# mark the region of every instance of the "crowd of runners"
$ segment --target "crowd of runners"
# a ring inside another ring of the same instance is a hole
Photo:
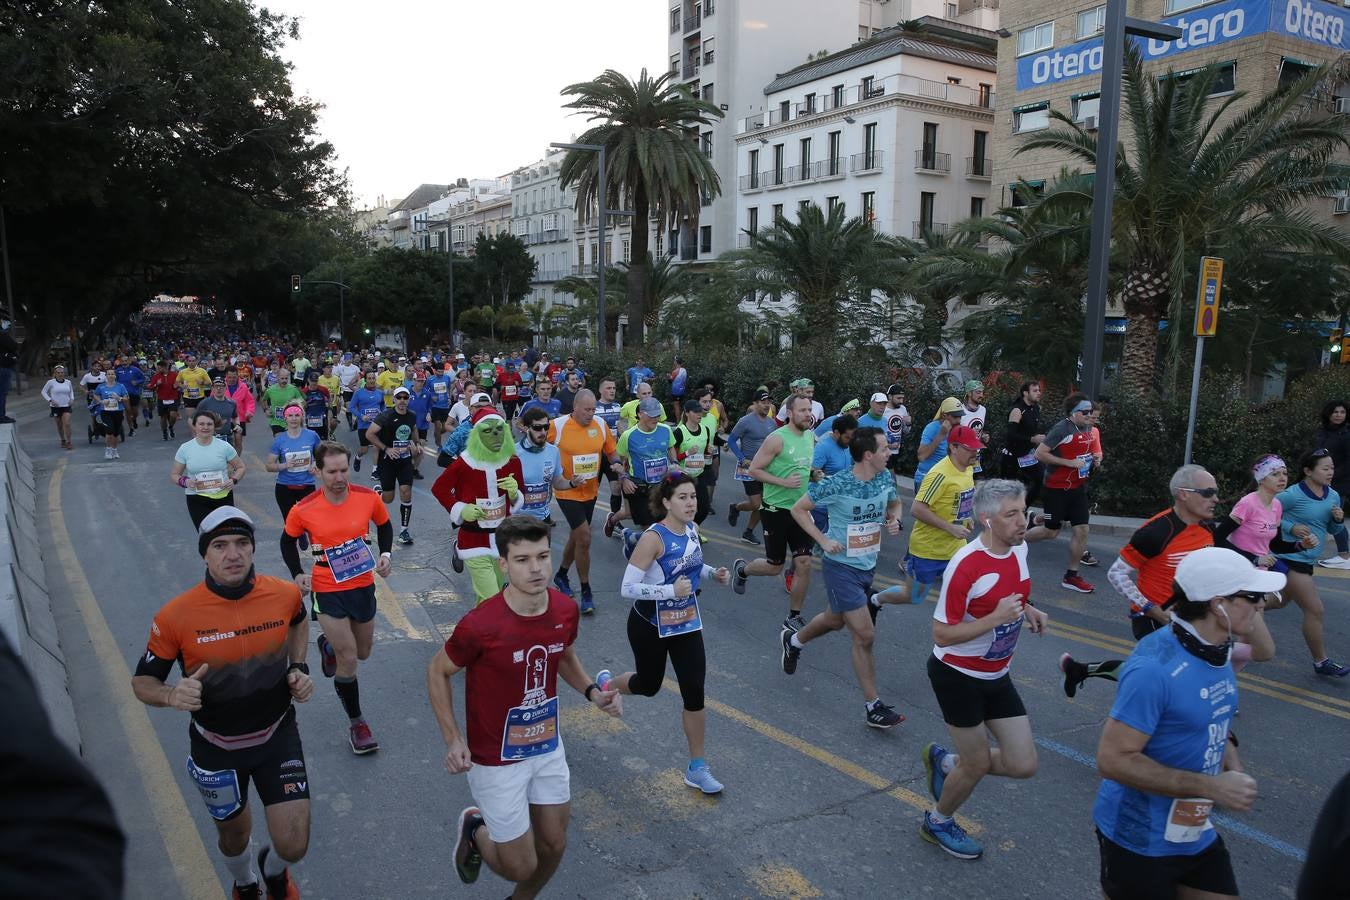
[[[235,897],[298,897],[288,872],[308,849],[310,788],[293,705],[314,695],[306,649],[316,620],[319,664],[348,718],[351,752],[367,755],[380,747],[361,705],[358,670],[372,652],[378,581],[396,568],[394,543],[413,544],[413,481],[426,477],[443,511],[419,513],[419,528],[452,537],[451,562],[477,600],[429,664],[426,683],[452,774],[466,774],[476,804],[460,814],[454,864],[466,883],[486,864],[523,898],[536,896],[561,863],[570,811],[569,775],[559,722],[558,677],[609,716],[660,690],[670,663],[681,695],[685,785],[709,795],[723,791],[705,749],[704,589],[744,593],[751,582],[781,579],[787,608],[778,632],[782,673],[791,676],[814,642],[847,632],[865,726],[892,729],[906,717],[879,695],[873,659],[875,624],[887,605],[935,602],[927,674],[948,733],[922,750],[932,804],[916,824],[921,836],[957,858],[978,859],[983,847],[957,823],[957,812],[985,776],[1028,779],[1038,770],[1030,719],[1009,671],[1021,634],[1047,629],[1027,562],[1031,546],[1069,531],[1060,588],[1084,594],[1107,588],[1088,581],[1091,477],[1104,463],[1095,399],[1073,394],[1058,411],[1042,410],[1040,384],[1028,382],[1007,414],[1002,451],[993,459],[982,384],[911,415],[900,383],[857,398],[819,398],[805,372],[777,396],[767,385],[744,397],[720,397],[716,382],[692,379],[682,360],[658,375],[639,357],[626,372],[588,372],[584,359],[553,359],[528,347],[493,355],[429,349],[417,355],[170,340],[98,357],[78,378],[58,366],[43,389],[65,451],[79,404],[110,462],[139,431],[178,442],[169,478],[183,494],[208,575],[157,612],[132,683],[139,700],[191,713],[189,770],[215,823]],[[1270,455],[1252,463],[1252,490],[1216,521],[1217,482],[1201,465],[1181,466],[1165,488],[1174,502],[1135,531],[1105,574],[1139,644],[1127,660],[1060,660],[1068,698],[1094,678],[1117,682],[1097,757],[1103,779],[1093,812],[1106,897],[1237,896],[1229,852],[1209,817],[1214,806],[1245,811],[1258,791],[1237,755],[1235,671],[1276,654],[1263,615],[1295,604],[1314,673],[1334,679],[1350,673],[1323,646],[1323,608],[1313,576],[1330,539],[1347,533],[1329,451],[1311,450],[1292,464]],[[596,614],[592,556],[622,552],[631,671],[589,673],[574,648],[583,617]],[[234,503],[233,488],[250,473],[242,454],[249,437],[261,444],[285,530],[267,535]],[[720,513],[740,534],[747,555],[719,568],[705,561],[700,524]],[[252,558],[258,539],[278,541],[288,578],[257,573]],[[875,584],[882,542],[905,544],[896,587]],[[270,844],[255,853],[248,796],[250,781],[264,806]],[[457,715],[451,681],[463,673],[467,708]],[[823,581],[824,604],[808,617],[811,582]],[[560,560],[551,549],[554,530],[566,531]]]

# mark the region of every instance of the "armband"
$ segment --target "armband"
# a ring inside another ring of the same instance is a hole
[[[180,475],[177,480],[179,487],[186,487],[189,479],[186,475]]]

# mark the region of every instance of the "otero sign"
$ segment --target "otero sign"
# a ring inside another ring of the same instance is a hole
[[[1350,50],[1347,39],[1350,28],[1350,10],[1319,0],[1228,0],[1194,9],[1161,21],[1182,29],[1182,35],[1174,41],[1133,38],[1147,60],[1158,59],[1269,32],[1287,35],[1342,52]],[[1103,48],[1101,36],[1062,47],[1025,56],[1017,59],[1017,90],[1024,90],[1099,73],[1102,66]]]

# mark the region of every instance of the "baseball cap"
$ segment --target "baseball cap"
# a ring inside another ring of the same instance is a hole
[[[860,408],[860,401],[856,399],[850,400],[841,407],[840,413],[844,415]]]
[[[213,385],[217,384],[224,385],[225,381],[222,377],[216,376],[212,381]]]
[[[754,400],[758,402],[758,401],[770,400],[770,394],[765,390],[761,388],[754,393]]]
[[[377,362],[376,367],[378,369],[383,370],[386,368],[385,363],[381,361],[382,362]]]
[[[410,390],[405,386],[400,386],[395,388],[393,392],[393,396],[397,397],[401,394],[405,396],[410,396]]]
[[[1281,573],[1257,568],[1241,554],[1226,548],[1208,547],[1196,550],[1186,555],[1177,566],[1174,577],[1176,584],[1185,592],[1187,599],[1196,602],[1204,602],[1214,597],[1229,596],[1242,591],[1268,593],[1284,589],[1287,577]]]
[[[876,392],[871,395],[869,402],[874,403],[878,402],[885,403],[889,400],[888,394],[880,392]]]
[[[480,393],[473,394],[470,400],[470,405],[485,404],[491,404],[491,397],[486,393]]]
[[[886,392],[887,396],[898,394],[906,394],[906,389],[901,383],[892,383]]]
[[[199,528],[199,554],[204,557],[209,543],[216,537],[227,535],[242,535],[247,537],[256,545],[254,534],[255,526],[250,517],[235,506],[223,506],[214,510],[204,518]]]
[[[637,409],[640,414],[656,418],[660,418],[662,411],[662,407],[659,401],[651,397],[649,397],[640,401],[637,406]]]
[[[972,379],[965,382],[965,389],[966,393],[969,393],[977,391],[983,391],[984,387],[979,380]]]
[[[963,409],[963,405],[961,401],[953,397],[948,397],[943,400],[933,418],[935,421],[948,414],[959,412]]]
[[[972,450],[982,450],[983,446],[976,432],[968,426],[958,425],[951,429],[947,439],[948,445],[956,445],[965,447]]]

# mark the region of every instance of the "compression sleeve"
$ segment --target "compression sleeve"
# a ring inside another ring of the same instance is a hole
[[[1134,605],[1142,609],[1147,609],[1155,605],[1142,595],[1132,577],[1137,571],[1119,555],[1107,574],[1108,580],[1117,591]]]
[[[714,578],[717,570],[710,565],[706,564],[702,567],[701,576],[704,578]]]
[[[1228,538],[1240,527],[1241,523],[1230,516],[1224,516],[1218,523],[1215,529],[1214,536],[1214,541],[1216,546],[1228,549],[1237,549],[1229,542]]]
[[[300,559],[298,544],[298,538],[290,535],[283,531],[280,542],[280,547],[283,560],[287,566],[292,578],[302,574],[303,570]]]
[[[377,525],[377,542],[380,553],[392,553],[393,537],[393,529],[392,520],[386,520],[385,522]]]
[[[630,563],[626,567],[621,588],[621,595],[626,598],[634,600],[648,600],[653,601],[665,599],[673,599],[675,595],[673,585],[648,583],[644,581],[645,573]]]

